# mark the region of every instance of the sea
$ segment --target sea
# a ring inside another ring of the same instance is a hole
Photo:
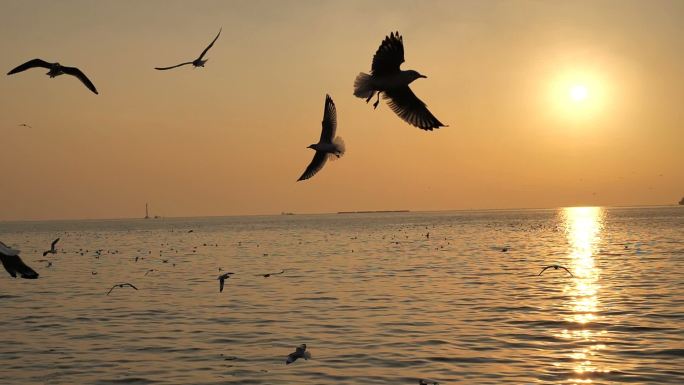
[[[23,260],[41,274],[38,280],[14,279],[0,269],[0,384],[213,384],[323,385],[328,384],[417,384],[421,381],[451,384],[684,384],[684,206],[623,208],[575,207],[536,210],[413,212],[28,222],[0,222],[0,240],[20,251]],[[287,356],[303,343],[312,357],[286,365]],[[220,293],[218,275],[233,272]],[[57,254],[41,255],[57,237]],[[547,265],[561,265],[569,270],[549,268],[538,274]],[[127,282],[137,287],[114,287]]]

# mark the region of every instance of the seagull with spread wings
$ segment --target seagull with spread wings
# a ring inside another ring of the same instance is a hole
[[[306,344],[302,344],[296,348],[295,352],[289,354],[286,360],[286,365],[288,365],[294,362],[299,358],[303,358],[307,360],[311,358],[311,353],[306,351],[307,347],[307,345]]]
[[[15,250],[9,247],[2,242],[0,242],[0,261],[4,267],[11,276],[16,278],[17,272],[23,279],[37,279],[39,275],[38,273],[24,263],[19,256],[20,250]]]
[[[402,119],[412,125],[424,130],[431,130],[445,126],[428,110],[426,105],[417,97],[409,87],[410,83],[419,78],[427,78],[415,70],[401,70],[400,66],[404,61],[404,52],[403,39],[398,32],[393,32],[384,39],[373,58],[371,74],[360,73],[354,83],[354,96],[361,98],[365,98],[367,103],[377,94],[377,100],[373,105],[376,109],[379,103],[380,93],[386,99],[391,109]]]
[[[43,252],[43,256],[45,256],[48,254],[55,254],[57,253],[56,248],[56,244],[59,242],[60,238],[56,238],[51,244],[51,249]]]
[[[6,74],[11,75],[17,73],[33,68],[45,68],[50,70],[45,74],[52,78],[64,74],[73,76],[77,78],[89,89],[94,93],[98,95],[98,92],[94,85],[82,71],[75,67],[71,67],[63,66],[59,63],[49,63],[40,59],[34,59],[18,66]]]
[[[116,284],[110,288],[106,295],[109,295],[114,289],[115,288],[119,287],[120,288],[126,287],[127,286],[132,288],[136,290],[138,290],[138,288],[133,285],[129,283],[119,283],[121,284]]]
[[[552,268],[555,270],[562,269],[566,271],[570,276],[574,278],[574,276],[566,267],[559,265],[548,265],[543,268],[538,275],[539,276],[540,276],[548,269]]]
[[[204,65],[209,59],[202,60],[208,51],[214,44],[220,35],[222,30],[222,27],[219,32],[212,42],[204,49],[198,58],[192,61],[181,63],[173,66],[167,67],[155,67],[156,70],[167,70],[179,67],[190,64],[192,64],[194,68],[200,67],[204,67]]]
[[[220,292],[222,292],[224,288],[225,280],[231,278],[229,277],[235,273],[232,272],[227,272],[218,276],[217,280],[219,280],[219,284]]]
[[[318,143],[312,144],[307,147],[316,151],[312,160],[298,180],[299,181],[305,180],[312,177],[323,168],[328,158],[333,159],[337,159],[344,155],[346,150],[344,142],[341,137],[335,137],[337,126],[337,117],[335,104],[329,95],[326,95],[322,125],[322,132]]]

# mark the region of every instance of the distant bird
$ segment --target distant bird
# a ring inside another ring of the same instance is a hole
[[[48,261],[47,266],[46,264],[46,268],[48,268],[52,266],[52,261]]]
[[[501,252],[508,252],[509,248],[507,247],[505,247],[501,249]]]
[[[43,256],[45,256],[48,254],[56,254],[56,244],[59,242],[60,238],[56,238],[51,244],[51,249],[43,252]]]
[[[279,275],[284,274],[285,270],[283,270],[280,272],[274,273],[260,274],[256,276],[262,276],[266,278],[267,278],[273,275]]]
[[[543,272],[550,268],[552,268],[555,270],[562,269],[566,271],[570,276],[574,278],[573,274],[565,267],[560,265],[550,265],[543,268],[538,275],[538,276],[542,275]]]
[[[21,278],[28,279],[36,279],[40,276],[38,273],[24,263],[19,256],[20,251],[12,249],[0,241],[0,261],[5,269],[12,277],[16,278],[18,272]]]
[[[23,127],[32,128],[31,126],[25,123],[22,123],[17,126]]]
[[[217,279],[219,282],[220,292],[222,292],[224,287],[224,281],[229,278],[231,277],[229,276],[235,273],[231,272],[226,272],[226,273],[219,275]]]
[[[335,159],[339,158],[345,154],[345,145],[341,137],[335,137],[337,126],[336,106],[330,96],[326,95],[322,125],[322,132],[318,143],[307,146],[316,151],[312,160],[304,172],[297,181],[309,179],[322,169],[328,158]]]
[[[306,351],[307,347],[306,344],[301,344],[300,346],[296,348],[295,352],[289,354],[286,360],[286,365],[288,365],[294,362],[299,358],[303,358],[307,360],[311,358],[311,354],[310,353]]]
[[[128,286],[136,290],[139,290],[135,286],[129,283],[122,283],[120,284],[116,284],[110,288],[106,295],[108,295],[117,287],[122,288],[126,286]]]
[[[387,100],[390,107],[400,118],[412,125],[424,130],[431,130],[445,126],[428,110],[426,105],[415,95],[409,87],[410,83],[419,78],[427,77],[413,70],[401,70],[400,66],[404,61],[404,54],[403,39],[398,32],[393,32],[384,39],[373,58],[371,74],[360,73],[354,81],[354,96],[361,98],[365,98],[368,103],[377,92],[377,100],[373,105],[375,109],[379,103],[380,93]]]
[[[200,67],[204,67],[204,64],[209,60],[202,60],[207,52],[214,44],[220,35],[222,30],[222,27],[219,32],[212,42],[204,49],[198,58],[192,61],[183,63],[168,67],[155,67],[156,70],[167,70],[171,69],[190,64],[192,64],[195,68]]]
[[[420,379],[418,384],[421,385],[438,385],[438,382],[434,381],[432,382],[428,382],[422,379]]]
[[[154,269],[148,269],[144,275],[145,276],[147,276],[150,272],[154,272],[156,270]]]
[[[46,68],[50,70],[46,74],[52,78],[64,74],[75,76],[77,78],[89,89],[94,93],[98,95],[98,92],[94,85],[82,71],[75,67],[71,67],[63,66],[58,63],[49,63],[40,59],[34,59],[18,66],[6,74],[11,75],[17,73],[33,68]]]

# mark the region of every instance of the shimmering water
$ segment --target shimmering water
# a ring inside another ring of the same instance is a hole
[[[684,208],[674,207],[624,209],[576,208],[553,210],[326,215],[102,221],[0,223],[0,240],[22,250],[23,259],[41,273],[38,281],[22,280],[0,274],[0,384],[416,384],[419,378],[438,380],[440,384],[615,384],[684,384]],[[314,359],[284,366],[285,357],[300,343],[307,343]],[[44,258],[54,263],[48,269],[40,253],[59,235],[62,253]],[[219,267],[236,273],[220,294],[216,279]],[[575,278],[558,269],[536,276],[543,265],[554,263],[569,267]],[[106,291],[117,282],[131,282],[141,290],[116,289],[107,297]],[[286,274],[265,278],[256,275],[283,270]]]

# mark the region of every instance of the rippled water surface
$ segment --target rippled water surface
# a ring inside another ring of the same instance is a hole
[[[436,380],[441,384],[614,384],[684,384],[684,211],[683,207],[622,209],[574,208],[551,210],[272,216],[181,219],[0,223],[0,240],[22,251],[22,259],[41,273],[38,280],[13,279],[0,270],[0,384],[417,384],[419,378]],[[314,358],[285,366],[284,359],[300,343],[306,343]],[[218,293],[218,268],[236,273]],[[61,237],[58,255],[45,257],[41,255],[55,237]],[[542,266],[556,263],[566,266],[574,276],[553,268],[538,276]],[[111,285],[128,281],[140,289],[118,288],[106,295]],[[286,273],[265,278],[259,275],[283,269]]]

